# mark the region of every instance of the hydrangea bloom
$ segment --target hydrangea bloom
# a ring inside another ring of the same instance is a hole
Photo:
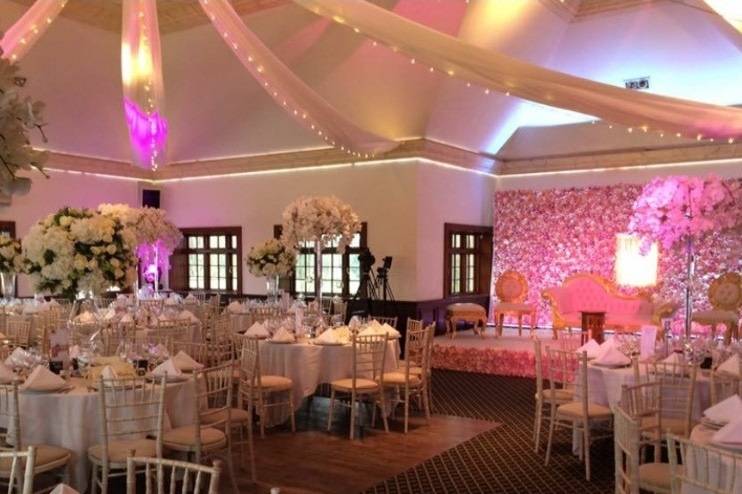
[[[0,272],[11,272],[16,273],[23,272],[24,268],[24,262],[20,242],[7,236],[0,236]]]
[[[315,242],[325,246],[333,242],[337,242],[338,252],[342,252],[352,240],[355,233],[361,231],[361,224],[359,218],[350,206],[334,196],[325,197],[301,197],[287,206],[283,213],[283,223],[282,240],[287,246],[296,247],[302,242]]]
[[[275,239],[270,239],[259,245],[252,247],[247,257],[246,262],[250,273],[258,277],[264,277],[287,276],[292,272],[296,262],[296,252],[279,241]]]

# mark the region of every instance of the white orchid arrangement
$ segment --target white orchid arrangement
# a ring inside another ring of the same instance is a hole
[[[337,241],[338,252],[342,252],[351,242],[355,234],[361,230],[361,222],[351,206],[334,196],[316,197],[301,197],[287,206],[283,213],[282,240],[287,246],[295,247],[304,242],[314,242],[323,247]]]
[[[0,236],[0,272],[6,272],[19,273],[24,271],[24,260],[20,242],[7,236]]]
[[[7,194],[26,193],[30,187],[30,179],[16,176],[18,171],[36,169],[43,173],[42,166],[48,156],[47,152],[34,149],[30,143],[28,135],[34,129],[40,131],[42,139],[46,140],[42,130],[43,124],[41,115],[44,105],[38,101],[33,101],[28,97],[22,97],[20,93],[24,80],[18,73],[17,66],[1,56],[3,52],[0,47],[0,137],[0,190]]]
[[[134,253],[136,246],[136,236],[118,218],[86,209],[64,208],[34,224],[21,242],[28,272],[32,277],[36,290],[60,295],[72,299],[81,291],[100,293],[111,287],[125,288],[131,284],[135,278],[136,257]]]
[[[246,260],[246,263],[251,274],[258,277],[264,277],[287,276],[293,271],[296,261],[297,256],[295,250],[285,245],[277,239],[270,239],[261,244],[251,248]]]

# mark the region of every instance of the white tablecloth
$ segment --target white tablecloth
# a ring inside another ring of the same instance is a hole
[[[46,444],[63,447],[72,451],[71,477],[72,487],[83,493],[86,489],[89,481],[90,467],[87,456],[87,449],[101,442],[101,427],[97,392],[88,389],[84,380],[73,379],[76,388],[66,393],[20,393],[19,405],[21,421],[22,441],[23,445]],[[165,429],[192,424],[195,416],[196,391],[192,380],[181,383],[167,385],[165,395],[165,408],[166,412]]]
[[[732,465],[724,461],[720,462],[718,457],[711,455],[708,458],[708,464],[704,455],[699,455],[696,461],[700,466],[695,465],[692,457],[686,460],[688,464],[685,468],[699,468],[708,469],[709,477],[715,479],[719,479],[723,484],[728,481],[730,472]],[[699,423],[691,432],[690,439],[696,442],[707,444],[711,443],[711,438],[716,431]],[[738,462],[737,465],[734,484],[728,492],[735,494],[742,494],[742,463]],[[681,493],[686,494],[706,494],[710,491],[695,486],[687,485],[684,482]],[[735,451],[737,454],[742,453],[742,451]]]
[[[265,374],[280,375],[293,379],[293,396],[295,408],[299,408],[304,398],[313,394],[319,384],[326,383],[339,379],[352,377],[352,345],[336,346],[315,345],[308,342],[303,342],[292,344],[275,344],[264,341],[260,342],[260,356],[261,372]],[[399,344],[396,339],[388,342],[384,367],[386,372],[398,369]]]

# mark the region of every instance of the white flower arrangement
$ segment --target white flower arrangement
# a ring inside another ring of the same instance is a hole
[[[293,271],[296,261],[296,251],[288,247],[276,239],[270,239],[261,244],[251,248],[246,260],[246,263],[251,274],[258,277],[264,277],[287,276]]]
[[[18,273],[24,271],[24,260],[20,242],[7,236],[0,236],[0,272],[7,272]]]
[[[81,291],[100,293],[111,287],[125,288],[131,284],[135,278],[136,258],[134,254],[136,239],[131,229],[126,227],[118,218],[86,209],[64,208],[48,216],[34,225],[23,239],[22,246],[28,272],[33,278],[36,290],[60,295],[72,299]]]
[[[352,240],[354,235],[361,230],[361,223],[357,215],[350,206],[334,196],[324,197],[301,197],[287,206],[283,213],[282,240],[287,246],[296,247],[302,242],[314,242],[322,247],[336,241],[338,252],[343,252]]]

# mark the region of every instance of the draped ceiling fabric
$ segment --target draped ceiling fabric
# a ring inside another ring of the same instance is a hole
[[[736,0],[705,0],[705,3],[730,24],[738,31],[742,34],[742,1]]]
[[[315,133],[329,144],[355,156],[367,156],[388,151],[396,147],[398,143],[360,128],[340,114],[333,106],[307,85],[270,51],[255,34],[249,30],[227,0],[199,0],[202,7],[218,32],[243,65],[277,103],[298,121]]]
[[[56,18],[66,4],[68,0],[36,0],[32,6],[26,11],[22,17],[11,26],[0,40],[0,48],[2,48],[2,57],[14,62],[21,60]]]
[[[607,121],[645,130],[678,133],[686,137],[713,138],[742,138],[742,109],[720,106],[629,90],[573,76],[537,66],[467,43],[449,35],[434,30],[362,0],[293,0],[299,5],[315,13],[350,27],[366,35],[452,76],[501,92],[539,103],[595,116]]]
[[[157,16],[156,0],[123,0],[121,63],[125,113],[133,155],[133,160],[138,166],[156,169],[160,164],[165,162],[168,128],[168,123],[163,113],[164,97],[160,40]]]

